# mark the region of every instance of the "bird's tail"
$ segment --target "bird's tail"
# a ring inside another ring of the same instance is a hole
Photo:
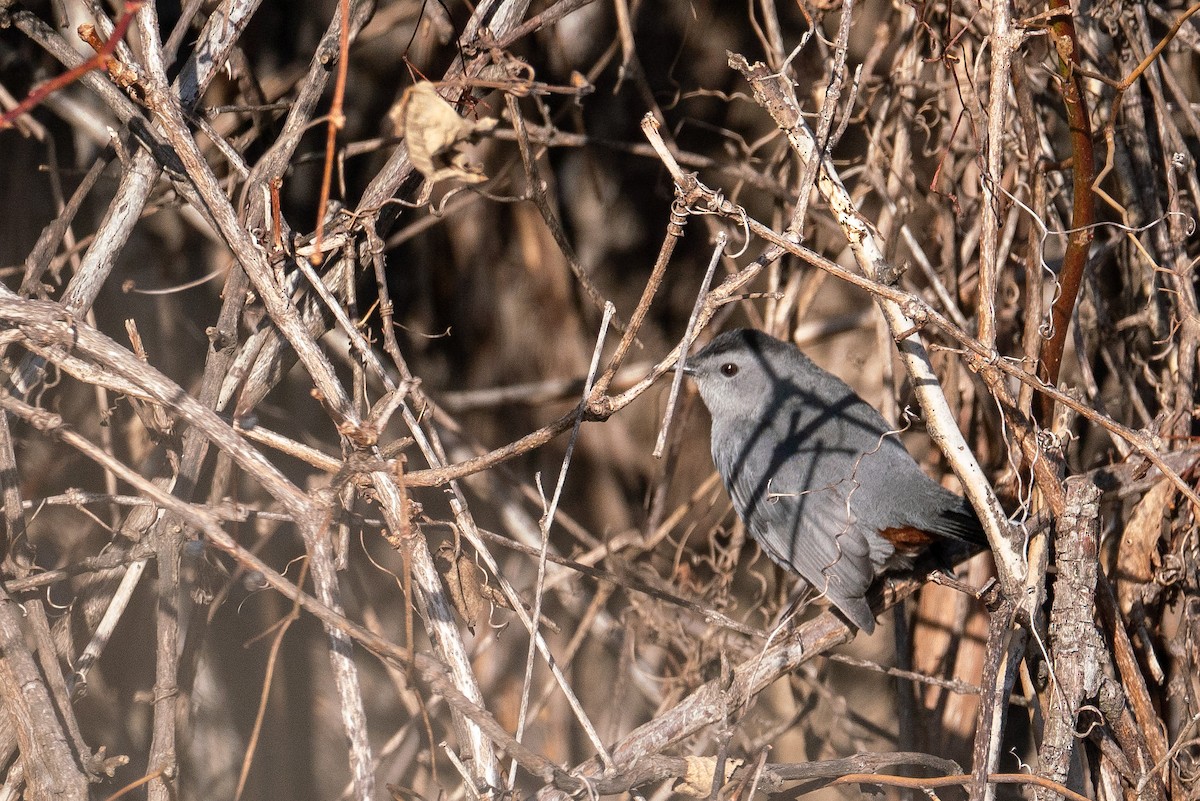
[[[937,534],[977,545],[987,545],[987,540],[983,528],[971,504],[964,498],[956,496],[955,502],[939,515]]]

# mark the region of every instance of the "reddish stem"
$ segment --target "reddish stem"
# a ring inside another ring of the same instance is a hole
[[[1095,177],[1095,171],[1091,121],[1083,94],[1082,77],[1079,72],[1079,49],[1072,18],[1069,13],[1055,17],[1050,26],[1051,37],[1059,56],[1059,73],[1064,90],[1063,97],[1070,132],[1074,194],[1071,228],[1059,278],[1060,291],[1052,306],[1050,335],[1043,343],[1040,355],[1042,379],[1052,386],[1057,384],[1070,322],[1081,284],[1089,248],[1093,235],[1092,226],[1095,220],[1094,196],[1091,188]],[[1040,408],[1040,421],[1044,426],[1051,423],[1054,410],[1054,400],[1042,394]],[[1051,0],[1051,7],[1069,9],[1069,0]]]
[[[39,105],[51,94],[77,80],[86,73],[95,69],[106,69],[118,43],[123,39],[137,11],[144,5],[145,0],[126,0],[121,16],[116,22],[111,36],[97,51],[96,55],[72,69],[43,83],[30,92],[24,100],[11,110],[0,115],[0,130],[11,127],[17,118],[27,113]]]

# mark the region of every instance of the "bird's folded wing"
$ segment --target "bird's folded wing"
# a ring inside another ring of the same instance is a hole
[[[796,573],[843,612],[855,625],[869,632],[874,629],[874,621],[864,597],[876,574],[868,541],[848,509],[846,494],[833,487],[805,493],[789,493],[786,487],[773,485],[765,492],[757,492],[737,481],[728,488],[742,518],[750,527],[750,532],[774,561]]]

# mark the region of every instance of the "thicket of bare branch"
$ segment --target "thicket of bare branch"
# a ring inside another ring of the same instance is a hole
[[[501,798],[852,795],[872,786],[945,798],[1200,799],[1200,576],[1196,292],[1200,29],[1182,1],[1028,4],[609,0],[96,2],[0,2],[1,177],[0,472],[4,517],[0,603],[0,756],[5,798],[105,797],[121,789],[152,798]],[[733,515],[707,454],[706,416],[686,382],[656,454],[679,348],[740,324],[792,339],[882,409],[929,472],[971,498],[992,545],[958,569],[959,587],[924,569],[880,581],[873,599],[885,626],[860,637],[819,603],[777,628],[794,580],[765,559]]]

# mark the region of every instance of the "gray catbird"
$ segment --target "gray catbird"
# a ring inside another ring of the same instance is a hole
[[[685,372],[693,378],[712,417],[711,455],[739,514],[751,534],[774,561],[798,575],[831,602],[855,625],[870,634],[876,625],[864,595],[874,578],[886,570],[907,567],[916,554],[942,537],[981,545],[987,541],[974,511],[964,499],[928,479],[877,410],[862,399],[844,382],[815,364],[797,348],[758,331],[743,329],[724,333],[686,362]]]

